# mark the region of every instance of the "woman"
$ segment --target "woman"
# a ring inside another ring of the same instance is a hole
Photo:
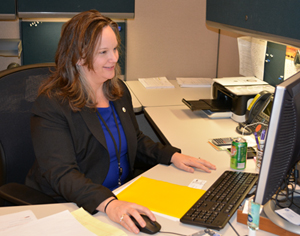
[[[130,231],[135,233],[139,232],[129,216],[133,216],[142,227],[146,225],[139,213],[147,214],[151,220],[155,221],[155,216],[148,208],[132,203],[117,200],[112,191],[130,178],[136,160],[153,165],[158,163],[167,164],[173,163],[176,167],[193,173],[195,167],[208,172],[216,167],[205,160],[191,157],[181,154],[179,149],[154,142],[140,131],[137,124],[132,106],[130,94],[123,82],[118,79],[119,71],[118,61],[119,55],[120,38],[117,24],[94,10],[77,14],[64,26],[56,54],[56,69],[48,80],[41,86],[38,97],[32,109],[31,128],[33,144],[37,160],[26,178],[26,184],[51,196],[61,202],[74,202],[79,206],[91,213],[97,211],[105,212],[111,220],[117,222]]]

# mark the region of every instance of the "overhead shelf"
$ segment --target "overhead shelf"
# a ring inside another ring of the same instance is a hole
[[[85,11],[92,9],[96,9],[104,15],[116,19],[123,19],[134,18],[135,0],[100,0],[84,0],[86,1],[78,0],[21,0],[23,1],[17,0],[17,10],[19,18],[69,18],[80,12]]]
[[[0,20],[15,20],[16,18],[16,0],[1,0],[0,15]]]
[[[217,28],[235,32],[240,34],[262,38],[269,41],[273,41],[297,47],[300,47],[300,32],[298,28],[300,16],[299,12],[300,4],[300,0],[291,0],[287,1],[277,0],[253,0],[249,1],[231,0],[224,1],[214,0],[207,0],[206,23],[210,26]]]

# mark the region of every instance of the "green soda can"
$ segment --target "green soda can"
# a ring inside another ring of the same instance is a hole
[[[230,166],[232,169],[239,170],[243,170],[246,168],[247,152],[247,143],[245,139],[240,137],[238,138],[237,138],[232,141],[231,152],[231,157]]]

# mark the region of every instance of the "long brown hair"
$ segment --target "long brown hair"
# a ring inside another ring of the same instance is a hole
[[[83,65],[87,66],[89,70],[94,70],[93,65],[94,54],[98,41],[101,36],[104,27],[109,26],[113,29],[117,39],[119,47],[121,42],[117,23],[102,15],[97,10],[90,10],[76,15],[70,20],[64,24],[61,36],[56,53],[55,58],[56,67],[49,79],[40,87],[39,94],[47,94],[49,97],[54,96],[59,96],[68,101],[70,106],[73,111],[79,111],[85,106],[92,108],[96,108],[96,102],[95,97],[88,83],[83,76],[80,75],[80,70],[77,65],[77,63],[81,58],[84,63]],[[106,81],[103,85],[103,92],[107,99],[112,101],[122,97],[122,91],[118,82],[118,77],[120,73],[120,68],[118,64],[116,66],[114,78]]]

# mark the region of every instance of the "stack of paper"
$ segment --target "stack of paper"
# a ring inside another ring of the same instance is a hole
[[[169,82],[167,78],[165,77],[157,77],[153,78],[140,78],[138,79],[142,84],[145,88],[150,89],[167,88],[174,88],[175,86]]]
[[[239,60],[240,58],[239,65],[239,74],[243,75],[244,76],[254,76],[260,79],[261,80],[263,80],[264,76],[264,70],[266,55],[267,45],[267,41],[265,40],[245,36],[237,38],[238,42]]]
[[[118,199],[125,201],[132,202],[148,207],[151,211],[176,218],[178,219],[182,217],[205,192],[205,190],[197,189],[185,186],[178,185],[152,179],[142,176],[122,191],[121,193],[117,194]]]
[[[35,215],[30,211],[25,211],[2,216],[0,216],[0,235],[3,236],[28,235],[33,236],[39,236],[41,235],[46,236],[50,236],[54,235],[59,236],[75,236],[79,235],[92,236],[98,235],[99,236],[126,236],[127,234],[123,231],[115,227],[100,221],[81,208],[71,213],[67,210],[53,215],[39,219],[36,219]]]
[[[255,95],[259,93],[264,90],[269,92],[270,93],[274,93],[276,88],[270,85],[252,85],[250,86],[226,86],[225,88],[232,92],[234,94],[239,96],[240,95]]]
[[[224,86],[241,86],[264,85],[268,85],[268,83],[259,79],[255,77],[226,77],[222,78],[217,78],[213,79],[213,81],[218,83]]]
[[[178,83],[180,87],[211,87],[212,81],[213,83],[212,78],[192,78],[178,77],[177,79],[176,77],[177,83]]]

